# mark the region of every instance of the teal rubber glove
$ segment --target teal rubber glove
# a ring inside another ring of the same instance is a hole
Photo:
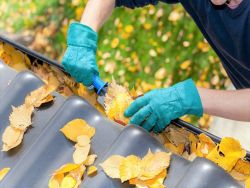
[[[198,116],[202,116],[203,112],[203,109],[200,97],[194,82],[190,79],[179,83],[171,87],[167,88],[153,90],[147,93],[143,96],[136,99],[126,110],[124,114],[127,117],[132,117],[130,123],[141,126],[148,131],[152,130],[156,133],[163,131],[170,121],[180,117],[186,114],[192,114]]]
[[[67,36],[67,48],[62,61],[63,68],[78,82],[82,82],[85,86],[89,86],[92,84],[94,75],[99,75],[98,68],[96,62],[96,54],[97,42],[98,36],[96,32],[89,27],[85,25],[78,23],[72,23],[69,28]]]

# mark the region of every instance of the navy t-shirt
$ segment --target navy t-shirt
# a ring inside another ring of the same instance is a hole
[[[161,0],[162,2],[169,3],[181,3],[186,10],[191,16],[207,40],[220,58],[225,69],[234,86],[238,89],[246,88],[250,88],[250,0],[243,0],[239,6],[235,9],[231,9],[225,5],[225,6],[216,7],[212,4],[210,0]],[[141,7],[150,4],[157,4],[159,0],[116,0],[116,6],[125,6],[130,8]]]

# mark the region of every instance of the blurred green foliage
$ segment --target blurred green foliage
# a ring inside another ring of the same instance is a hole
[[[180,5],[169,5],[160,3],[156,6],[149,6],[132,10],[124,8],[117,8],[109,19],[99,33],[99,45],[97,55],[98,63],[102,78],[110,81],[112,76],[123,85],[145,91],[158,87],[166,87],[183,80],[191,77],[195,80],[198,86],[210,88],[224,88],[228,81],[224,70],[221,65],[219,60],[216,55],[211,49],[190,17]],[[30,47],[54,59],[61,60],[66,47],[66,36],[68,25],[74,21],[79,21],[84,9],[86,1],[76,0],[69,1],[65,0],[47,0],[43,1],[39,0],[11,0],[13,1],[2,0],[0,7],[0,28],[9,32],[16,33],[20,32],[26,35],[31,35],[35,37]]]

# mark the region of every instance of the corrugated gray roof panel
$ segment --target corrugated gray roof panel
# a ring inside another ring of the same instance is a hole
[[[91,152],[97,154],[98,158],[95,163],[99,169],[97,175],[93,177],[85,177],[81,187],[84,188],[106,188],[133,187],[125,183],[123,184],[118,180],[108,178],[98,165],[101,162],[111,155],[116,154],[126,156],[132,154],[143,157],[146,154],[149,148],[154,152],[158,150],[166,151],[164,147],[154,138],[141,128],[132,126],[123,127],[118,124],[111,121],[104,117],[85,100],[77,96],[66,98],[54,92],[55,98],[54,104],[37,109],[32,118],[33,125],[25,134],[23,142],[21,145],[7,153],[3,152],[0,153],[0,168],[6,167],[10,167],[11,170],[0,184],[0,188],[42,188],[47,187],[50,176],[53,172],[63,164],[72,162],[73,143],[66,139],[59,130],[69,121],[76,118],[81,118],[85,120],[92,126],[96,128],[96,133],[92,141],[91,148]],[[190,162],[177,155],[172,155],[171,163],[165,183],[166,187],[171,188],[193,188],[224,187],[237,188],[241,186],[235,181],[221,168],[206,159],[198,158]],[[26,71],[18,73],[0,62],[0,117],[1,121],[0,134],[2,134],[5,128],[9,123],[9,115],[11,111],[11,106],[17,106],[22,104],[26,95],[43,84],[41,80],[30,71]]]

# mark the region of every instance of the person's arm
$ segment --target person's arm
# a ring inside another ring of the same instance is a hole
[[[101,27],[103,24],[109,17],[112,13],[112,11],[115,7],[115,0],[89,0],[86,6],[83,14],[81,19],[81,23],[86,25],[90,27],[97,32]]]
[[[225,91],[208,89],[200,88],[198,88],[198,89],[201,99],[203,107],[204,113],[217,116],[235,120],[244,121],[249,121],[250,123],[250,89],[236,90]]]

